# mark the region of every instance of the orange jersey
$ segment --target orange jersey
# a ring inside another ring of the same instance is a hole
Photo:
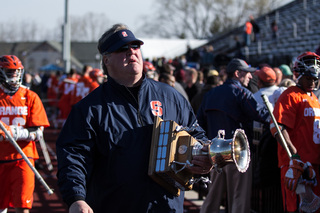
[[[285,125],[291,140],[301,158],[304,162],[308,161],[314,164],[320,164],[320,105],[316,96],[312,93],[309,95],[297,86],[292,86],[283,92],[276,103],[273,113],[277,122],[281,124]],[[279,166],[285,165],[289,164],[289,158],[284,148],[278,145],[278,152]],[[271,122],[271,131],[274,135],[276,131],[272,121]]]
[[[88,76],[83,76],[77,83],[75,88],[73,96],[72,105],[76,104],[79,101],[85,97],[91,92],[99,86],[100,85],[96,82],[92,81],[92,79]]]
[[[17,92],[12,96],[5,94],[0,88],[0,117],[1,121],[8,125],[17,125],[21,126],[25,128],[38,126],[49,127],[49,122],[45,110],[41,101],[38,95],[34,92],[23,86],[21,86]],[[4,142],[0,142],[0,160],[9,160],[22,159],[22,156],[19,154],[11,143],[6,141],[2,141]],[[26,155],[26,156],[32,158],[37,159],[39,158],[35,143],[34,141],[26,142],[28,141],[19,141],[18,143],[22,150]]]
[[[47,93],[47,97],[49,100],[49,102],[48,102],[50,106],[56,106],[57,96],[59,84],[59,81],[57,77],[55,76],[51,76],[48,80],[47,84],[48,88]]]
[[[59,86],[60,97],[58,103],[58,107],[60,111],[59,119],[60,118],[66,119],[71,110],[71,101],[73,93],[74,89],[75,91],[75,86],[78,80],[77,78],[65,78]]]

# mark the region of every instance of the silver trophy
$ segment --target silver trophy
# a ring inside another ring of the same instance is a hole
[[[213,165],[218,169],[228,163],[235,163],[240,173],[241,172],[245,172],[249,166],[250,158],[249,144],[246,136],[243,130],[239,129],[236,130],[232,139],[225,139],[223,130],[219,130],[217,137],[211,140],[202,142],[195,139],[188,133],[195,130],[196,126],[191,128],[187,128],[180,126],[173,121],[164,121],[156,116],[153,129],[153,135],[150,153],[149,168],[148,173],[151,178],[172,193],[177,196],[180,194],[180,190],[188,190],[192,189],[192,185],[199,180],[194,178],[194,175],[185,168],[188,166],[192,166],[191,162],[193,157],[198,155],[207,156],[211,159]],[[201,144],[208,144],[208,151],[204,152]],[[200,178],[203,182],[207,182],[210,180]]]

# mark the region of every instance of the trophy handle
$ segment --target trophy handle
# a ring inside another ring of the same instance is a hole
[[[194,165],[190,163],[188,159],[186,162],[186,163],[176,161],[172,161],[171,168],[175,173],[176,174],[180,172],[186,168],[187,166],[191,166]],[[179,168],[178,170],[176,165],[178,165],[182,166],[180,169]]]

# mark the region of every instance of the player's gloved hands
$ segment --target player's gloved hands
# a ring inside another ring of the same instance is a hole
[[[42,128],[36,128],[38,129],[34,131],[30,131],[29,136],[29,138],[27,139],[34,141],[38,141],[43,139],[43,132]]]
[[[42,139],[43,137],[43,128],[41,127],[29,132],[29,130],[20,126],[15,125],[12,125],[8,126],[10,134],[15,141],[25,140],[23,141],[38,141]],[[7,137],[4,138],[7,139]]]
[[[300,182],[301,183],[308,185],[312,185],[316,186],[317,185],[316,174],[313,168],[313,167],[310,162],[306,162],[304,165],[304,171],[302,175],[302,178]]]
[[[305,164],[299,159],[291,159],[289,164],[289,168],[286,173],[285,176],[285,183],[286,187],[290,190],[295,191],[300,178],[304,170],[304,168]]]
[[[13,138],[15,141],[22,140],[27,140],[29,137],[29,131],[26,129],[20,126],[15,125],[11,125],[9,126],[10,128],[11,134]]]

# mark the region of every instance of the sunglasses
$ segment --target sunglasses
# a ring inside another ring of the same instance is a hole
[[[139,47],[141,46],[140,43],[133,43],[131,44],[125,45],[121,47],[117,50],[114,52],[118,53],[125,52],[129,50],[130,49],[136,50],[141,48]]]

